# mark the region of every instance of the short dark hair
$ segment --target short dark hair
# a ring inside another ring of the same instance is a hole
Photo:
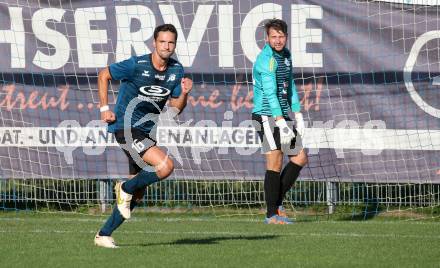
[[[159,33],[160,32],[167,32],[167,31],[171,32],[175,34],[175,40],[177,40],[178,34],[176,29],[174,25],[170,24],[164,24],[156,27],[154,31],[154,40],[156,40]]]
[[[271,28],[277,31],[280,31],[287,35],[288,33],[288,27],[285,21],[284,21],[280,19],[272,19],[267,22],[266,22],[264,26],[266,31],[267,35],[269,35],[269,31]]]

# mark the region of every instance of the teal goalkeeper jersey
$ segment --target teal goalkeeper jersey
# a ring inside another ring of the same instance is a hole
[[[296,87],[293,81],[291,55],[288,49],[286,48],[280,53],[275,52],[267,43],[254,63],[253,70],[254,105],[253,113],[260,115],[272,116],[274,117],[279,116],[288,117],[289,107],[294,112],[300,112],[300,105]]]

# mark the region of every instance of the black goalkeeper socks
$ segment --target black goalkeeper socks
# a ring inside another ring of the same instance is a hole
[[[286,165],[281,174],[280,181],[280,186],[279,195],[276,204],[277,207],[281,205],[285,196],[285,195],[291,188],[297,179],[302,168],[302,166],[300,166],[294,163],[289,161],[290,162]]]
[[[271,217],[276,214],[277,207],[276,203],[280,193],[280,173],[275,171],[270,170],[266,170],[264,185],[264,189],[266,198],[267,212],[267,218]]]

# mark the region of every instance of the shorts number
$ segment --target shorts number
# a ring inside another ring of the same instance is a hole
[[[134,139],[132,144],[131,147],[135,150],[136,150],[137,153],[141,153],[145,147],[145,146],[142,142],[137,140],[138,139]]]

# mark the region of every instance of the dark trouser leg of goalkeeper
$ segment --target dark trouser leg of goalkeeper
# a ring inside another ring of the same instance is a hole
[[[296,181],[299,175],[302,168],[302,166],[301,166],[289,161],[290,162],[286,165],[281,174],[280,181],[280,186],[279,195],[276,203],[276,207],[281,206],[284,198],[286,194],[291,188]]]
[[[279,194],[280,188],[280,173],[275,171],[270,170],[266,170],[264,185],[264,189],[266,198],[267,212],[267,218],[269,218],[276,214],[277,207],[276,203],[280,193]]]

